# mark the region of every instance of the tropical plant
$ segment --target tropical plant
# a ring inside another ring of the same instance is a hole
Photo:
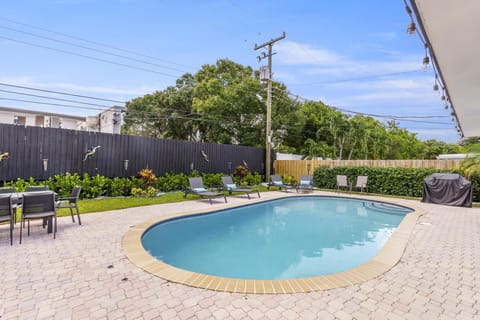
[[[138,173],[140,180],[143,181],[144,187],[147,188],[153,185],[155,182],[157,178],[152,169],[147,168],[140,170]]]
[[[472,177],[474,175],[480,175],[480,144],[476,143],[478,144],[472,144],[467,146],[467,154],[466,158],[462,161],[460,167],[465,176],[468,178]]]

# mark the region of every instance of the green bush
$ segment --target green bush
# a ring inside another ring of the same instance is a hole
[[[82,187],[81,198],[94,198],[102,196],[155,196],[159,191],[168,192],[178,190],[184,190],[188,185],[188,176],[183,173],[168,173],[155,179],[152,186],[145,188],[144,181],[136,177],[118,178],[120,177],[110,178],[98,175],[90,176],[86,173],[81,176],[76,173],[67,173],[63,175],[56,175],[47,179],[46,181],[38,181],[32,178],[28,180],[18,179],[14,181],[4,182],[4,186],[10,186],[15,187],[17,191],[23,192],[27,186],[40,185],[46,184],[50,190],[54,190],[61,196],[68,196],[75,185],[79,185]],[[227,174],[219,173],[205,173],[201,174],[197,171],[192,171],[191,176],[202,177],[206,187],[217,187],[222,185],[221,177]],[[245,176],[243,181],[251,185],[257,185],[261,183],[262,179],[262,175],[250,172]],[[241,184],[234,175],[234,182]]]
[[[20,179],[14,180],[16,181],[5,182],[4,185],[6,187],[13,187],[15,188],[17,192],[23,192],[27,186],[40,185],[40,182],[38,182],[33,178],[32,177],[28,180]]]
[[[167,173],[163,176],[159,177],[158,176],[156,181],[155,182],[154,187],[164,192],[168,192],[176,190],[185,190],[188,185],[188,176],[183,173],[176,174],[174,173]]]
[[[158,192],[158,190],[151,186],[150,186],[145,189],[135,187],[131,189],[131,195],[134,197],[155,197]]]
[[[74,186],[82,185],[82,180],[80,176],[76,173],[72,174],[67,172],[65,175],[55,175],[54,177],[50,177],[47,181],[47,186],[48,184],[49,189],[54,190],[61,196],[69,196]]]
[[[422,168],[402,168],[392,167],[388,168],[376,167],[354,167],[347,166],[343,167],[336,167],[332,168],[326,167],[319,167],[315,170],[313,179],[315,187],[330,189],[336,189],[336,175],[346,175],[349,183],[355,184],[357,177],[361,175],[368,176],[368,192],[380,194],[413,197],[421,197],[423,189],[423,182],[426,177],[436,172],[461,173],[457,170],[441,170],[430,168],[426,169]],[[473,192],[473,201],[480,201],[480,176],[476,175],[471,177]]]
[[[246,176],[243,177],[243,183],[250,186],[256,185],[260,185],[263,180],[263,176],[260,174],[256,172],[255,173],[249,172],[248,172]]]
[[[222,176],[225,176],[225,174],[221,173],[217,173],[213,174],[211,173],[207,174],[205,173],[201,175],[205,186],[209,188],[212,188],[219,187],[223,186],[223,183],[221,179]]]
[[[292,175],[286,174],[282,174],[281,178],[283,183],[286,184],[296,185],[297,184],[296,177]]]
[[[107,191],[111,189],[111,182],[109,178],[103,176],[97,175],[91,177],[86,173],[84,173],[82,181],[82,194],[84,198],[94,198],[107,195]]]
[[[134,188],[138,188],[142,183],[138,178],[134,177],[128,178],[124,178],[114,177],[115,178],[111,179],[110,190],[108,193],[110,196],[128,196],[131,194],[131,190]]]

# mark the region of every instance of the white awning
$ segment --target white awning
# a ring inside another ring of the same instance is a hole
[[[480,136],[480,10],[480,0],[464,0],[460,1],[448,0],[411,0],[413,10],[432,53],[432,57],[435,61],[440,75],[442,79],[455,112],[461,129],[465,137]]]

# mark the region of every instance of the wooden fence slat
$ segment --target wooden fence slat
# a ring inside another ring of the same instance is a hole
[[[274,172],[277,174],[286,174],[295,176],[298,180],[300,176],[310,173],[311,175],[318,166],[325,166],[331,168],[339,166],[359,166],[382,167],[393,167],[416,168],[432,168],[440,170],[445,170],[458,169],[462,160],[458,159],[454,159],[452,160],[276,160],[274,163]]]

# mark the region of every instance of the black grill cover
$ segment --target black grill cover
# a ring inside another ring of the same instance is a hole
[[[449,205],[453,206],[472,207],[472,189],[470,181],[458,174],[435,173],[424,179],[422,202]]]

